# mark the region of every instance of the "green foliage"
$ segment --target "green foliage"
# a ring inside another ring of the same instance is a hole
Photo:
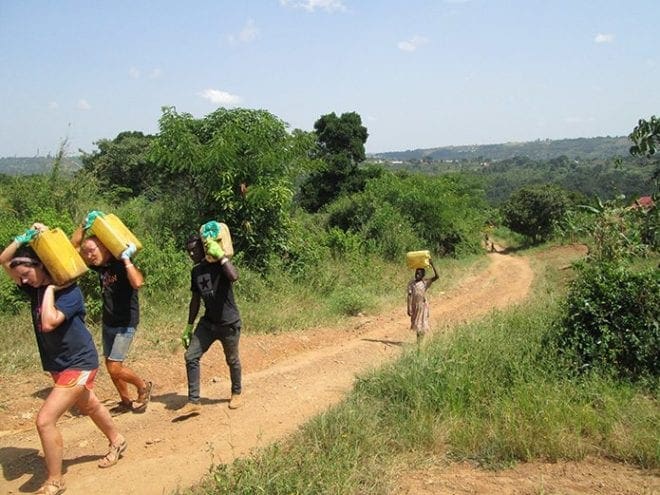
[[[649,156],[654,155],[658,146],[660,146],[660,120],[654,114],[649,120],[641,119],[639,120],[637,125],[629,136],[634,144],[630,149],[630,153],[633,155],[640,155]]]
[[[155,166],[149,159],[149,153],[150,145],[154,138],[137,131],[126,131],[120,133],[113,140],[101,139],[96,143],[98,150],[91,154],[85,154],[82,158],[84,169],[91,175],[95,176],[107,191],[112,190],[119,201],[144,193],[157,187],[160,178],[156,174]]]
[[[501,208],[502,219],[505,226],[517,233],[526,236],[531,243],[538,243],[548,239],[552,234],[556,224],[564,218],[569,202],[566,192],[555,186],[549,185],[533,186],[525,187],[515,192]]]
[[[589,206],[581,205],[581,209],[589,213],[589,218],[582,218],[582,223],[576,225],[575,227],[588,236],[586,241],[589,245],[589,259],[596,263],[603,262],[616,262],[644,255],[648,252],[649,246],[645,244],[648,233],[647,211],[639,208],[631,208],[623,203],[624,198],[618,198],[612,201],[604,202],[598,201],[598,206]]]
[[[322,165],[301,184],[298,201],[302,207],[311,212],[315,212],[342,194],[356,192],[362,190],[367,179],[379,173],[376,169],[360,170],[357,165],[366,158],[364,145],[368,136],[366,127],[362,126],[361,118],[356,112],[344,113],[338,118],[334,112],[323,116],[314,124],[317,141],[317,155],[322,161]]]
[[[475,182],[456,176],[448,176],[429,178],[417,175],[402,176],[386,173],[380,177],[369,181],[363,192],[342,198],[328,207],[328,222],[331,227],[337,227],[348,232],[359,233],[375,251],[390,259],[400,259],[408,250],[428,249],[439,255],[461,255],[479,251],[480,231],[487,214],[482,191]]]
[[[310,164],[308,156],[311,143],[306,134],[301,132],[287,133],[285,123],[266,111],[241,109],[220,109],[201,119],[194,119],[190,114],[179,114],[172,108],[165,108],[160,121],[160,133],[152,147],[152,159],[171,174],[172,188],[169,192],[171,202],[178,210],[167,229],[173,232],[189,232],[190,226],[200,225],[211,219],[222,221],[232,226],[232,238],[237,249],[244,253],[246,262],[253,266],[265,266],[272,255],[285,251],[289,233],[289,212],[292,205],[294,178]]]
[[[569,359],[571,367],[575,370],[595,369],[628,379],[660,378],[660,326],[658,320],[658,309],[660,305],[660,272],[656,269],[636,273],[624,264],[602,262],[582,264],[577,278],[572,284],[564,306],[562,315],[557,323],[552,340],[556,348]]]

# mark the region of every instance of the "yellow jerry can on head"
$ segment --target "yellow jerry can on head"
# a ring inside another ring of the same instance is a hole
[[[74,281],[85,273],[88,268],[81,256],[61,229],[56,228],[40,232],[29,244],[33,249],[47,270],[56,285],[64,285]]]
[[[429,250],[422,250],[420,251],[411,251],[406,254],[406,261],[408,268],[412,269],[416,269],[420,268],[424,269],[430,266],[429,264],[431,256]]]
[[[118,259],[129,243],[133,243],[139,252],[142,248],[142,244],[115,214],[107,214],[95,218],[90,229],[90,235],[96,236],[101,242],[111,253],[114,257]]]
[[[226,256],[230,258],[234,255],[234,251],[229,227],[225,223],[213,221],[211,221],[204,224],[200,227],[200,235],[203,241],[210,233],[214,240],[219,243]],[[209,262],[217,262],[219,260],[207,254],[205,259]],[[204,249],[206,250],[206,245],[204,245]]]

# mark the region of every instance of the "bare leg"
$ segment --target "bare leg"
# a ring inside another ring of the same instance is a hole
[[[108,410],[100,402],[93,391],[85,388],[83,392],[79,397],[76,405],[83,414],[88,415],[109,441],[113,445],[121,442],[123,438],[117,429],[115,424]]]
[[[54,387],[46,399],[37,416],[36,425],[44,453],[47,473],[47,481],[60,481],[62,477],[63,441],[61,434],[56,425],[60,417],[74,404],[78,402],[84,390],[87,390],[82,386],[68,387],[70,388],[58,387]]]
[[[124,362],[110,360],[106,358],[105,363],[109,374],[119,394],[122,401],[127,404],[131,402],[130,395],[128,388],[128,384],[134,385],[138,392],[145,389],[146,385],[145,381],[122,363]]]

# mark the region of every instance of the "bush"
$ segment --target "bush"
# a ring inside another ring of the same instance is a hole
[[[596,368],[622,378],[637,379],[649,378],[657,379],[659,375],[660,351],[660,327],[658,321],[658,309],[660,305],[660,273],[657,269],[636,273],[624,265],[601,263],[581,265],[578,276],[572,283],[563,308],[563,315],[555,326],[552,339],[560,351],[577,371]]]

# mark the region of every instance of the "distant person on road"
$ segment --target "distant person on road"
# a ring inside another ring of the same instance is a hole
[[[142,378],[124,364],[136,332],[140,313],[138,291],[145,281],[141,272],[131,259],[136,251],[136,245],[129,244],[117,260],[96,236],[85,237],[85,233],[91,226],[95,218],[104,213],[92,210],[74,233],[71,239],[72,244],[77,248],[90,269],[98,273],[103,303],[102,326],[102,340],[106,368],[120,396],[120,401],[110,412],[117,413],[132,411],[138,413],[146,411],[152,393],[153,383]],[[135,386],[137,397],[135,401],[130,398],[129,385]]]
[[[88,415],[109,441],[109,451],[98,463],[98,467],[105,468],[115,465],[128,446],[126,440],[118,431],[109,412],[101,403],[93,392],[94,381],[99,365],[97,352],[91,335],[84,322],[85,308],[82,294],[76,282],[62,286],[56,286],[46,268],[32,248],[27,245],[39,232],[48,229],[44,224],[36,223],[25,234],[17,236],[0,255],[0,262],[5,270],[30,300],[33,327],[43,369],[51,375],[54,385],[37,415],[36,425],[44,454],[47,476],[43,485],[36,493],[44,495],[59,495],[65,491],[62,466],[63,452],[63,439],[56,423],[74,404],[82,414]]]
[[[424,336],[429,329],[429,307],[426,295],[427,290],[431,285],[435,281],[439,278],[435,267],[432,261],[429,261],[430,265],[433,270],[434,274],[432,278],[425,278],[426,273],[424,268],[417,268],[413,279],[408,283],[407,290],[407,313],[411,320],[411,330],[415,330],[418,343],[422,340]]]
[[[231,388],[230,409],[235,409],[241,406],[241,364],[239,354],[239,344],[241,329],[241,320],[239,311],[235,301],[232,285],[239,277],[236,269],[217,241],[207,238],[203,241],[200,235],[194,234],[187,241],[187,251],[194,265],[191,271],[191,297],[188,314],[188,322],[181,337],[183,345],[186,349],[185,358],[188,383],[188,402],[176,412],[180,417],[200,413],[200,360],[216,339],[220,341],[230,373]],[[203,299],[205,310],[193,333],[193,328]],[[205,256],[205,245],[207,255],[218,261],[209,262]]]

